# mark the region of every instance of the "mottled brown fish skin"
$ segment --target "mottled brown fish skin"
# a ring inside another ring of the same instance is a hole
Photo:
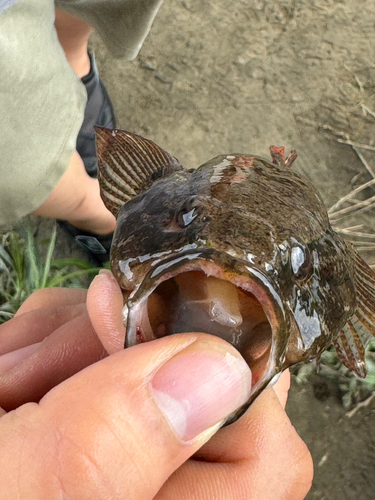
[[[238,293],[249,329],[222,328],[232,318],[208,319],[216,322],[213,330],[201,310],[202,325],[192,322],[197,329],[181,331],[222,331],[225,339],[228,332],[234,332],[231,342],[240,349],[245,346],[255,382],[249,403],[282,371],[293,364],[317,357],[333,342],[343,363],[361,377],[366,375],[364,348],[375,333],[375,274],[349,244],[345,243],[331,227],[325,206],[318,192],[308,180],[290,168],[297,154],[293,151],[284,159],[284,148],[271,147],[272,162],[256,155],[234,154],[218,156],[194,170],[187,170],[175,158],[147,139],[125,131],[97,128],[97,145],[101,192],[104,203],[118,218],[111,253],[111,268],[125,295],[124,317],[127,327],[127,346],[163,335],[168,321],[161,320],[150,327],[151,310],[157,314],[175,300],[174,294],[189,298],[192,315],[194,310],[195,278],[211,290],[221,313],[229,314],[235,306],[225,306],[225,294]],[[178,319],[173,334],[187,326]],[[159,286],[164,283],[170,287],[167,296]],[[143,336],[143,328],[152,333]],[[165,302],[158,302],[163,295]]]
[[[331,228],[325,208],[320,196],[312,184],[296,172],[275,165],[260,157],[247,155],[225,155],[216,158],[192,171],[179,171],[153,183],[149,190],[130,201],[120,210],[112,249],[111,264],[117,280],[128,288],[118,262],[150,254],[150,259],[143,263],[134,263],[132,267],[133,283],[140,283],[151,266],[153,255],[167,251],[173,253],[191,243],[202,249],[213,249],[251,264],[267,276],[282,300],[292,312],[300,308],[308,319],[318,314],[321,333],[313,341],[309,335],[313,326],[305,326],[306,350],[298,346],[297,339],[290,339],[291,352],[287,354],[284,366],[315,356],[330,343],[344,325],[355,309],[355,291],[353,281],[353,264],[349,249]],[[297,247],[307,253],[309,261],[307,268],[300,276],[294,274],[291,265],[291,251]],[[178,222],[183,214],[193,209],[198,213],[194,221],[184,228],[179,228]]]

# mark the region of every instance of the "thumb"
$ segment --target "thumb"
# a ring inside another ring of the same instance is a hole
[[[63,498],[96,499],[121,498],[152,499],[170,475],[205,443],[216,432],[224,418],[247,401],[251,384],[251,374],[247,365],[235,349],[222,340],[203,334],[180,334],[133,347],[119,352],[90,366],[54,388],[37,404],[28,404],[3,416],[0,421],[0,443],[3,458],[0,469],[2,473],[2,491],[7,488],[4,498]]]

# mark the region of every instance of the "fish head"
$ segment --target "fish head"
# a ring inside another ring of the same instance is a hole
[[[203,332],[219,336],[237,348],[247,362],[252,372],[252,390],[249,403],[285,369],[293,364],[316,357],[337,337],[356,310],[355,266],[351,250],[332,229],[321,197],[309,181],[289,168],[297,155],[293,152],[285,159],[281,148],[271,147],[272,163],[256,155],[221,155],[193,170],[184,169],[179,162],[150,141],[122,131],[117,150],[107,144],[109,133],[100,131],[99,164],[104,172],[100,180],[103,199],[118,218],[111,253],[111,268],[124,293],[123,319],[126,326],[126,347],[168,335],[186,332]]]

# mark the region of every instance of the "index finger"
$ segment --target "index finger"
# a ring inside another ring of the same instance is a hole
[[[47,288],[38,290],[28,297],[15,314],[15,317],[36,309],[42,308],[62,306],[67,306],[80,304],[86,301],[87,290],[75,288],[59,288]]]

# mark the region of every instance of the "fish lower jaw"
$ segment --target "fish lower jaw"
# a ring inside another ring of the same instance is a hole
[[[215,335],[229,342],[239,351],[248,364],[252,372],[252,382],[254,389],[261,384],[269,371],[273,344],[273,334],[272,319],[254,293],[227,280],[206,274],[203,270],[192,270],[188,269],[162,281],[148,294],[141,300],[130,304],[127,325],[127,346],[145,342],[166,336],[182,333],[197,332]],[[126,317],[127,308],[125,307],[124,312]]]

